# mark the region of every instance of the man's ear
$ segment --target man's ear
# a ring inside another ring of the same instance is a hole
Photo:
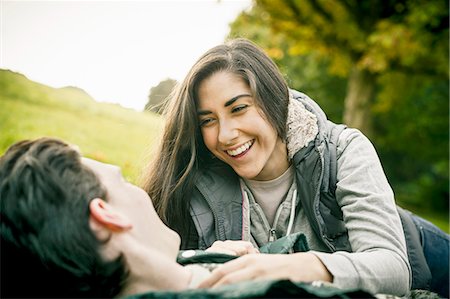
[[[114,209],[113,207],[103,200],[99,198],[95,198],[90,202],[89,206],[91,218],[95,222],[106,228],[111,231],[118,232],[128,230],[132,228],[132,224],[126,216],[119,212]]]

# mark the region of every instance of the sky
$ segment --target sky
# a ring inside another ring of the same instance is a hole
[[[169,78],[181,81],[198,58],[210,48],[223,42],[228,34],[230,24],[241,11],[251,6],[251,0],[191,0],[105,1],[42,1],[0,0],[0,68],[22,73],[30,79],[54,87],[75,86],[83,89],[98,101],[118,103],[125,107],[142,110],[147,102],[150,88],[157,85],[162,80]]]

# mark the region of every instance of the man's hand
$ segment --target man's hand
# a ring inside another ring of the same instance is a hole
[[[242,256],[246,254],[253,253],[259,253],[259,250],[253,246],[251,242],[245,241],[241,241],[237,240],[235,241],[231,240],[227,240],[225,241],[216,241],[205,251],[212,252],[222,253],[226,254],[238,256]]]
[[[217,287],[222,285],[240,282],[248,280],[262,280],[266,279],[270,280],[289,279],[293,281],[302,281],[309,282],[318,280],[331,282],[333,278],[327,269],[317,257],[311,253],[296,253],[294,254],[252,254],[246,255],[226,263],[214,270],[209,278],[200,283],[199,288]]]

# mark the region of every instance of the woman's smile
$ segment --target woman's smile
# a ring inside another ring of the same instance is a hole
[[[234,158],[238,158],[243,156],[249,151],[252,146],[254,142],[254,140],[251,140],[234,149],[232,149],[226,150],[227,154],[232,157]]]

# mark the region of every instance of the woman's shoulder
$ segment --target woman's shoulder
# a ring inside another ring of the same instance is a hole
[[[372,143],[359,129],[353,128],[346,128],[340,133],[337,143],[337,155],[338,159],[349,147],[373,147]]]

